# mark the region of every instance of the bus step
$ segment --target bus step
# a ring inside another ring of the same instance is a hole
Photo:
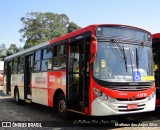
[[[81,111],[83,111],[84,106],[84,102],[79,102],[80,108],[81,106]]]
[[[31,100],[29,99],[25,99],[26,104],[27,103],[31,103]]]
[[[27,99],[31,99],[31,95],[27,95]]]

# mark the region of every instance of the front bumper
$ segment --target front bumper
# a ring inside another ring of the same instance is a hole
[[[100,116],[113,115],[126,114],[137,113],[150,111],[154,111],[155,110],[155,106],[156,96],[154,93],[154,96],[149,100],[148,101],[148,97],[147,97],[143,99],[133,101],[129,101],[125,100],[121,101],[116,100],[115,102],[110,103],[106,101],[104,101],[100,99],[97,97],[92,103],[92,110],[91,114],[94,116]],[[128,107],[126,106],[130,104],[137,104],[137,108],[133,109],[128,109]]]

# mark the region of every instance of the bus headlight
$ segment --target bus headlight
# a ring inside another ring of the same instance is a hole
[[[154,96],[154,91],[151,95],[151,98],[155,97]]]
[[[150,99],[154,98],[154,96],[155,92],[153,92],[149,97],[148,95],[148,100],[152,100]]]
[[[150,100],[151,100],[151,97],[149,95],[147,99]]]
[[[108,96],[98,89],[97,88],[93,88],[94,92],[98,98],[104,101],[107,101],[111,103],[115,101],[115,98],[113,98],[109,96]]]
[[[111,98],[111,96],[109,101],[110,103],[115,102],[115,98]]]

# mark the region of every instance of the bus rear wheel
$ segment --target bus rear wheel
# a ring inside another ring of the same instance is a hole
[[[22,101],[19,97],[19,91],[17,87],[15,90],[14,97],[15,101],[19,106],[22,102]]]
[[[66,103],[64,94],[60,93],[62,94],[59,94],[57,101],[57,108],[56,106],[57,110],[57,111],[61,118],[66,119],[68,118],[68,113],[66,109]]]

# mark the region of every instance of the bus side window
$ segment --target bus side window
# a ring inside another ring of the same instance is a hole
[[[39,50],[35,52],[34,57],[34,71],[36,71],[40,70],[40,66],[41,54],[41,50]]]
[[[42,60],[41,69],[43,71],[51,70],[52,68],[52,54],[53,56],[52,51],[52,46],[49,47],[45,49],[43,49],[42,54],[43,52],[42,56]]]
[[[64,43],[59,45],[54,46],[54,53],[53,64],[53,68],[54,70],[65,69],[66,67],[66,44]]]
[[[18,64],[18,73],[24,73],[24,56],[20,56],[22,57],[19,57]]]
[[[12,66],[12,74],[16,74],[17,72],[18,62],[18,58],[14,58]]]

